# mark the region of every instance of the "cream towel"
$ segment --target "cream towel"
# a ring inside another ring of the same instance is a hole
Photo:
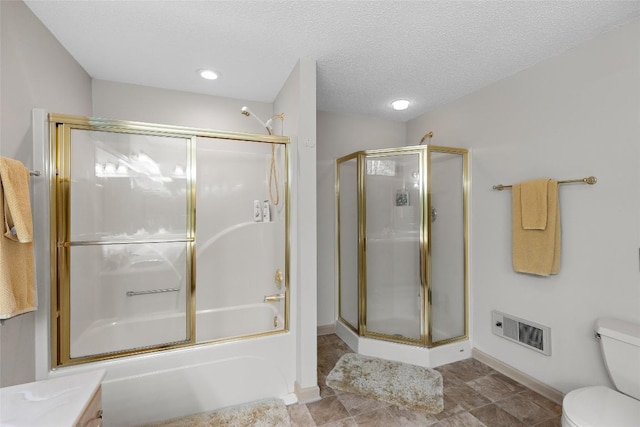
[[[522,227],[522,215],[521,184],[515,184],[512,188],[512,259],[514,271],[544,276],[558,273],[560,266],[561,238],[560,215],[558,196],[558,182],[550,179],[547,186],[547,225],[545,230],[531,229],[527,230]]]
[[[0,210],[0,223],[4,227],[3,233],[0,237],[0,319],[6,319],[27,312],[35,310],[34,263],[31,211],[29,196],[29,170],[21,163],[13,159],[0,158],[0,202],[3,206]]]
[[[548,211],[547,200],[548,197],[547,190],[550,179],[547,178],[525,181],[520,184],[521,191],[520,195],[522,228],[526,230],[545,230],[547,226],[547,215]]]

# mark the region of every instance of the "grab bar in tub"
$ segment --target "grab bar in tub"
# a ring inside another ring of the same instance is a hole
[[[152,294],[170,292],[179,292],[181,288],[167,288],[165,289],[158,289],[139,291],[127,291],[126,294],[128,296],[134,296]]]
[[[278,294],[268,295],[264,297],[264,302],[274,302],[279,301],[285,298],[285,294],[283,293]]]

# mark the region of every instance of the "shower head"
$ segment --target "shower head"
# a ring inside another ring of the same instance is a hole
[[[423,145],[423,143],[428,139],[430,143],[433,136],[433,132],[431,131],[427,133],[421,138],[419,145]]]
[[[272,119],[270,118],[266,123],[264,122],[247,107],[244,105],[241,109],[241,114],[243,114],[248,117],[253,116],[263,127],[267,129],[269,135],[272,135]]]

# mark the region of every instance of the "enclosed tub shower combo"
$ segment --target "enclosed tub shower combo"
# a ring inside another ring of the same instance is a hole
[[[468,194],[468,153],[465,149],[420,145],[400,148],[362,151],[339,158],[336,163],[336,193],[338,309],[337,333],[353,348],[363,354],[393,359],[426,366],[434,366],[469,357],[468,328]]]
[[[293,367],[289,329],[289,191],[286,137],[245,134],[58,115],[51,115],[50,187],[51,307],[51,367],[60,374],[106,366],[107,376],[103,388],[106,425],[132,425],[267,397],[278,397],[292,393],[291,369],[276,366],[280,363]],[[247,388],[247,378],[258,384]]]

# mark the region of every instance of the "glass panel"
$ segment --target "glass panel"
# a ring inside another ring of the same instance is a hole
[[[285,286],[277,284],[276,275],[285,273],[285,228],[286,224],[285,193],[285,147],[264,143],[197,139],[197,204],[198,208],[197,241],[197,301],[196,340],[200,342],[284,329],[284,301]]]
[[[339,316],[355,330],[358,331],[358,228],[357,159],[354,158],[339,164],[339,210],[338,214],[339,238]]]
[[[465,335],[465,289],[464,274],[465,268],[464,237],[464,189],[463,182],[464,158],[462,154],[430,152],[430,180],[431,204],[437,215],[431,225],[431,327],[432,341],[435,342]]]
[[[186,340],[185,303],[188,290],[186,264],[186,253],[187,247],[185,243],[157,243],[153,244],[140,244],[83,246],[71,248],[70,289],[70,323],[71,357],[79,357],[138,348]]]
[[[113,241],[185,238],[187,230],[187,183],[186,174],[188,146],[189,139],[148,135],[72,129],[70,151],[71,189],[71,241]]]
[[[417,152],[408,154],[367,157],[365,181],[366,205],[366,288],[367,298],[366,317],[367,331],[395,337],[417,340],[421,339],[420,226],[421,200],[420,193],[421,177],[420,156]]]
[[[185,341],[189,339],[186,317],[187,305],[190,295],[186,240],[188,229],[188,183],[186,172],[190,139],[185,138],[77,129],[71,128],[69,140],[65,141],[69,153],[70,209],[68,213],[71,245],[69,249],[69,356],[73,358],[123,351]],[[144,240],[184,240],[179,243],[139,243]],[[108,244],[123,241],[129,244]]]

